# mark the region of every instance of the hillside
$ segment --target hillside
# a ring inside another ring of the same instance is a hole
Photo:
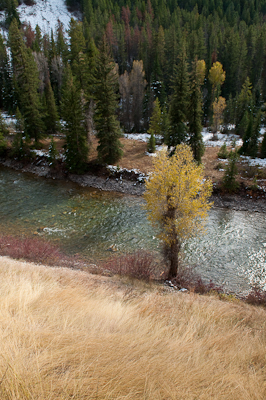
[[[237,301],[230,302],[222,301],[217,298],[172,292],[167,288],[133,282],[126,279],[110,278],[65,269],[47,268],[42,266],[15,261],[2,257],[0,261],[1,286],[0,291],[1,326],[0,331],[0,374],[1,378],[0,393],[1,400],[48,399],[54,400],[73,399],[184,399],[188,400],[197,399],[246,399],[262,400],[266,397],[265,374],[266,343],[265,334],[265,310],[253,307]]]

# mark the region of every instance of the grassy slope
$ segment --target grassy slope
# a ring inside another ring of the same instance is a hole
[[[50,268],[19,262],[3,257],[0,262],[0,400],[41,399],[185,399],[266,399],[266,348],[266,311],[241,303],[223,302],[213,297],[171,293],[161,287],[147,286],[117,279],[91,275],[67,269]]]

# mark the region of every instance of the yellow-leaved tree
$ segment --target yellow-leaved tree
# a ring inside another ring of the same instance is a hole
[[[165,258],[169,267],[168,275],[168,279],[171,279],[177,275],[179,263],[179,254],[182,242],[184,240],[203,231],[205,221],[207,216],[207,212],[210,208],[212,204],[208,200],[212,191],[212,183],[204,178],[202,165],[198,165],[194,160],[192,151],[188,145],[182,144],[177,146],[175,152],[170,158],[166,148],[160,151],[157,156],[153,161],[154,170],[146,184],[146,190],[144,196],[146,202],[145,206],[148,212],[148,218],[154,226],[160,225],[160,229],[159,238],[163,241]]]

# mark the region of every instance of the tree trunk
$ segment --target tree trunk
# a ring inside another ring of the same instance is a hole
[[[171,279],[176,277],[177,276],[178,266],[178,257],[180,249],[180,244],[175,225],[176,214],[177,208],[172,206],[169,204],[170,198],[170,196],[167,196],[168,207],[167,211],[165,215],[165,220],[166,220],[168,224],[170,219],[172,226],[171,231],[169,239],[170,239],[170,244],[165,244],[164,251],[164,255],[166,260],[167,260],[169,267],[168,276],[168,280],[172,280]]]
[[[169,263],[168,280],[172,280],[171,279],[176,277],[179,265],[179,262],[178,257],[180,249],[180,245],[177,236],[174,241],[169,247],[169,253],[168,255],[169,259]]]

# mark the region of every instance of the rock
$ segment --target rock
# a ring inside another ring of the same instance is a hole
[[[107,251],[116,252],[117,251],[117,247],[116,249],[115,244],[111,245],[107,250]]]

